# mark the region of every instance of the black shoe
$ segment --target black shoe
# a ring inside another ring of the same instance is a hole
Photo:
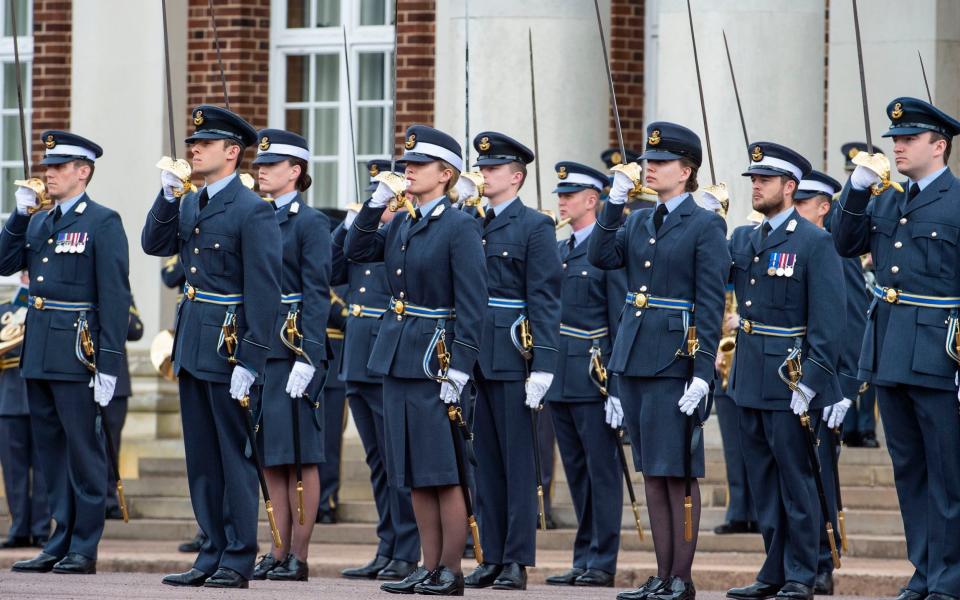
[[[547,585],[562,586],[574,585],[575,580],[586,572],[584,569],[576,568],[572,568],[564,573],[547,577],[545,581]]]
[[[225,567],[220,567],[212,576],[207,579],[203,585],[204,587],[223,588],[230,588],[245,589],[249,587],[249,583],[247,579],[232,569]]]
[[[926,600],[957,600],[956,596],[935,592],[926,596]]]
[[[424,582],[415,585],[414,592],[418,594],[450,596],[464,596],[464,578],[462,573],[455,573],[443,566],[439,566]]]
[[[403,579],[415,571],[417,567],[417,563],[394,559],[389,562],[386,566],[375,575],[376,579],[383,581],[398,581]]]
[[[779,598],[793,600],[813,600],[814,594],[812,587],[796,582],[786,582],[777,594],[775,598]]]
[[[415,593],[414,588],[419,584],[425,581],[434,573],[423,567],[418,567],[415,571],[399,582],[388,582],[381,585],[380,589],[385,592],[399,594],[411,594]]]
[[[96,560],[84,556],[74,552],[70,552],[60,561],[53,565],[52,570],[54,573],[65,574],[96,574]]]
[[[379,572],[383,570],[391,561],[387,556],[377,555],[374,559],[365,565],[358,567],[345,569],[340,572],[342,577],[354,579],[376,579]]]
[[[493,583],[492,588],[503,590],[526,590],[527,584],[527,575],[525,567],[517,563],[509,563],[504,565],[502,570]]]
[[[667,581],[655,576],[651,576],[639,589],[622,592],[617,595],[617,600],[644,600],[666,587]]]
[[[105,519],[110,520],[122,520],[123,517],[122,512],[119,506],[111,506],[106,509],[105,514]]]
[[[207,579],[208,575],[202,571],[193,568],[186,572],[168,575],[162,579],[162,583],[166,585],[181,587],[201,587]]]
[[[692,582],[687,582],[678,577],[671,577],[667,584],[658,592],[647,597],[651,600],[695,600],[696,596],[696,591]]]
[[[194,538],[188,542],[183,543],[178,546],[178,551],[184,553],[198,553],[207,539],[206,535],[202,531],[198,531]]]
[[[861,446],[865,448],[879,448],[880,446],[875,433],[876,432],[870,431],[863,433],[861,440]]]
[[[273,557],[271,553],[261,556],[259,561],[256,565],[253,572],[252,579],[257,580],[266,580],[269,572],[281,565],[281,561]]]
[[[14,537],[11,537],[0,544],[0,549],[9,549],[27,547],[31,546],[31,539],[28,535],[23,537],[18,536]]]
[[[928,596],[925,594],[919,593],[912,590],[908,588],[902,588],[897,597],[893,600],[924,600]]]
[[[859,432],[853,431],[855,432],[844,433],[842,439],[842,444],[848,447],[862,447],[862,438]]]
[[[757,534],[761,532],[760,531],[759,525],[757,521],[747,521],[748,534],[749,533]]]
[[[275,581],[308,581],[309,577],[309,568],[307,562],[301,560],[291,553],[287,555],[284,561],[275,567],[266,574],[267,579]]]
[[[587,570],[583,574],[576,578],[574,585],[578,586],[595,587],[613,587],[614,575],[601,570],[592,568]]]
[[[335,511],[320,511],[317,516],[316,523],[321,524],[336,524],[338,521]]]
[[[764,600],[776,597],[779,591],[781,586],[764,583],[756,580],[754,583],[744,587],[730,589],[727,593],[727,598],[731,598],[737,600]]]
[[[750,523],[747,521],[731,520],[730,522],[724,523],[715,527],[713,532],[717,535],[739,534],[746,533],[750,533]]]
[[[462,557],[466,559],[476,559],[475,548],[471,545],[466,545],[463,552]]]
[[[814,595],[834,595],[834,585],[831,571],[817,574],[815,581],[814,590]]]
[[[553,518],[551,512],[547,512],[544,519],[547,530],[554,530],[558,528],[558,527]]]
[[[41,552],[36,557],[27,560],[17,561],[12,565],[11,570],[17,572],[30,572],[43,573],[50,572],[54,566],[60,559],[54,556]]]
[[[471,588],[482,588],[491,587],[501,572],[504,566],[488,563],[483,563],[475,568],[470,574],[465,577],[465,586]]]

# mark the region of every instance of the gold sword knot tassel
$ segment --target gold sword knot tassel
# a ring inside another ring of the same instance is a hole
[[[391,171],[384,171],[374,177],[374,181],[384,183],[390,189],[393,194],[393,198],[388,202],[388,209],[392,212],[397,212],[402,208],[406,209],[412,218],[416,218],[416,213],[412,203],[406,196],[407,182],[403,176]]]
[[[884,155],[880,153],[869,154],[866,152],[860,152],[851,159],[852,164],[865,167],[876,173],[880,178],[880,183],[871,187],[871,194],[875,196],[879,195],[892,186],[897,192],[904,192],[903,187],[898,183],[890,180],[891,172],[891,167],[889,159]]]

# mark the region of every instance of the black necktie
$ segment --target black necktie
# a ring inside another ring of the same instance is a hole
[[[572,233],[566,244],[563,253],[563,259],[566,259],[569,254],[575,249],[576,244],[575,235]]]
[[[58,205],[55,209],[53,217],[53,222],[55,223],[59,221],[62,216],[62,211],[60,206]]]
[[[655,230],[658,231],[661,227],[667,214],[668,214],[668,210],[665,204],[659,204],[654,214],[653,220],[654,222]]]
[[[414,213],[413,219],[415,222],[420,220],[422,218],[422,214],[420,209],[418,206],[415,210],[415,215]]]
[[[909,188],[908,195],[908,202],[912,200],[919,195],[921,191],[917,183],[912,183]]]
[[[492,209],[487,209],[484,219],[484,228],[486,228],[492,221],[496,216],[496,212]]]
[[[769,221],[763,224],[761,230],[761,240],[765,240],[769,234],[772,230],[772,226]]]
[[[201,211],[203,210],[208,203],[209,199],[208,193],[206,188],[201,190],[199,198],[199,207]]]

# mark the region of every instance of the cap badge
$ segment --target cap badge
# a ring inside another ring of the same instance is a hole
[[[51,134],[46,136],[45,144],[46,148],[51,149],[55,147],[56,146],[56,142],[54,137],[55,136]]]
[[[411,133],[408,137],[404,145],[405,149],[410,150],[414,148],[416,144],[416,134]]]
[[[262,151],[267,151],[271,144],[268,137],[267,136],[263,136],[259,144],[259,149]]]
[[[485,152],[490,149],[491,145],[489,141],[489,137],[486,136],[482,137],[478,146],[479,150]]]
[[[753,148],[751,158],[754,162],[758,162],[762,160],[764,156],[761,147],[758,145]]]
[[[558,170],[557,173],[557,177],[562,180],[566,179],[568,175],[568,174],[567,170],[565,166],[561,166]]]
[[[660,129],[654,129],[648,139],[648,145],[658,145],[661,141]]]
[[[858,148],[854,147],[848,151],[848,157],[849,159],[853,159],[860,151]]]
[[[371,177],[375,177],[380,173],[379,168],[377,164],[372,164],[369,169],[369,174]]]
[[[193,120],[195,127],[203,124],[205,119],[201,110],[197,110],[194,116]]]
[[[890,113],[891,118],[896,120],[901,118],[903,116],[902,103],[896,102],[893,108]]]
[[[610,158],[611,162],[615,165],[623,163],[622,162],[623,158],[620,152],[615,151],[611,156]]]

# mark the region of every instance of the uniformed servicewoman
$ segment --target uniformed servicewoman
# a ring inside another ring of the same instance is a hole
[[[845,299],[845,324],[839,353],[837,370],[842,396],[840,401],[823,409],[818,451],[828,507],[834,531],[839,535],[834,464],[840,453],[840,438],[833,431],[840,432],[846,416],[858,395],[861,386],[857,366],[870,297],[865,286],[860,258],[842,258]],[[794,197],[794,205],[798,214],[822,229],[830,230],[828,219],[834,214],[832,199],[842,188],[841,184],[830,176],[818,171],[811,171],[800,183]],[[821,522],[820,552],[814,591],[816,595],[832,595],[834,589],[832,576],[834,568],[828,539]]]
[[[433,595],[463,595],[464,583],[460,565],[466,537],[466,510],[461,483],[462,464],[458,465],[455,435],[445,404],[458,404],[479,353],[485,284],[479,226],[475,219],[452,207],[450,195],[463,168],[460,145],[450,136],[430,127],[415,125],[406,130],[405,180],[387,173],[346,234],[345,251],[347,258],[356,262],[385,262],[391,297],[368,362],[370,368],[383,376],[384,414],[387,442],[387,472],[397,487],[412,487],[412,500],[423,548],[423,565],[401,581],[382,584],[381,589],[394,593],[425,593]],[[404,189],[417,205],[415,218],[408,215],[396,218],[385,228],[378,227],[384,207]],[[443,383],[437,382],[437,342],[443,341],[450,358]]]
[[[280,343],[276,329],[276,310],[280,303],[281,239],[273,207],[243,185],[236,173],[245,148],[257,142],[256,130],[239,116],[216,106],[202,105],[192,111],[195,133],[185,140],[190,146],[194,176],[206,180],[202,189],[184,194],[183,182],[172,172],[161,171],[162,188],[147,216],[140,241],[146,254],[167,257],[178,252],[186,272],[185,296],[178,308],[173,360],[179,386],[182,423],[191,500],[199,524],[209,537],[189,572],[166,576],[162,582],[174,586],[247,587],[254,567],[257,546],[258,480],[255,464],[244,453],[249,444],[245,410],[239,402],[257,391],[253,382],[262,377],[270,347]]]
[[[539,408],[552,380],[559,357],[557,336],[559,332],[561,269],[553,220],[522,203],[517,195],[527,176],[527,166],[535,157],[523,144],[499,132],[482,132],[473,139],[488,201],[483,227],[489,301],[485,314],[477,380],[478,390],[474,428],[477,457],[478,514],[485,562],[467,576],[466,586],[526,589],[526,567],[535,565],[537,517],[538,513],[531,413]],[[532,348],[522,348],[529,358],[524,358],[511,337],[519,339],[520,320],[527,320],[532,336]]]
[[[97,546],[104,527],[106,457],[96,421],[102,408],[110,404],[120,374],[131,300],[128,277],[128,247],[121,219],[116,212],[93,201],[86,192],[102,149],[91,140],[63,131],[43,132],[46,191],[56,202],[54,210],[29,214],[37,205],[37,194],[25,186],[17,189],[17,206],[0,235],[0,274],[9,275],[27,268],[30,275],[30,300],[20,364],[22,376],[26,379],[33,432],[40,450],[41,467],[47,486],[49,503],[57,526],[41,553],[33,559],[13,564],[16,571],[75,573],[95,573]],[[88,335],[93,347],[79,342]]]
[[[47,492],[40,466],[40,451],[31,429],[26,384],[19,372],[20,343],[0,357],[0,462],[6,499],[11,521],[6,540],[0,543],[0,548],[15,548],[31,546],[43,547],[50,533],[50,514],[46,496]],[[17,305],[15,300],[0,305],[5,332],[16,335],[17,328],[21,328],[26,308]],[[28,287],[29,281],[26,272],[21,274],[21,282]]]
[[[385,461],[386,449],[382,381],[382,377],[367,365],[383,316],[387,311],[391,294],[384,262],[360,263],[346,260],[342,252],[347,232],[358,211],[348,210],[348,217],[333,233],[333,284],[348,284],[347,300],[349,309],[342,356],[339,366],[339,378],[345,381],[350,410],[364,449],[366,462],[370,470],[370,480],[378,514],[377,535],[379,541],[375,557],[365,565],[340,571],[345,578],[402,580],[416,569],[420,554],[420,542],[408,488],[396,486],[386,471]],[[374,159],[365,164],[371,177],[365,192],[373,193],[377,187],[376,175],[390,170],[390,160]],[[379,227],[387,226],[397,213],[388,210],[382,213]]]
[[[729,269],[724,220],[719,216],[698,206],[691,193],[697,189],[697,173],[703,159],[699,136],[686,127],[668,122],[655,122],[648,125],[646,149],[640,158],[646,161],[645,184],[660,195],[655,208],[633,212],[621,227],[621,215],[629,192],[640,182],[633,180],[641,171],[635,163],[623,170],[616,169],[608,203],[590,240],[589,260],[599,268],[627,270],[628,292],[609,366],[618,375],[626,426],[630,432],[636,468],[642,472],[658,567],[658,573],[637,590],[622,593],[619,597],[689,600],[696,596],[690,573],[695,553],[701,506],[697,478],[704,477],[704,452],[702,435],[689,436],[703,416],[718,347],[724,303],[724,285]],[[690,493],[692,504],[692,540],[684,538],[686,475],[692,478]],[[689,328],[694,326],[700,349],[687,359],[680,356],[687,352]],[[689,452],[689,474],[685,466],[685,454]]]
[[[559,343],[560,358],[554,380],[546,396],[550,410],[578,524],[574,545],[572,568],[565,573],[546,578],[547,584],[612,587],[617,564],[623,503],[623,482],[616,445],[621,441],[616,433],[622,421],[622,407],[615,387],[602,391],[594,381],[597,375],[591,375],[592,361],[598,358],[604,366],[609,358],[626,290],[626,277],[622,270],[602,271],[587,260],[589,241],[595,227],[599,195],[606,184],[606,175],[586,165],[565,161],[556,164],[559,217],[570,219],[571,235],[558,243],[563,272],[561,299],[562,309]]]
[[[844,323],[844,289],[841,263],[827,233],[800,216],[793,206],[798,183],[812,170],[809,162],[795,151],[778,144],[758,141],[750,146],[751,163],[744,175],[752,178],[753,208],[764,215],[763,223],[755,227],[749,225],[738,228],[731,239],[732,272],[741,319],[730,389],[740,411],[740,438],[747,465],[749,485],[756,493],[757,516],[767,555],[753,585],[728,590],[728,597],[746,600],[770,598],[812,599],[822,518],[814,477],[819,477],[809,455],[811,439],[800,418],[809,411],[811,429],[817,427],[822,409],[842,399],[836,371],[840,339]],[[787,377],[787,356],[802,360],[800,376],[793,391],[780,377]]]
[[[326,216],[306,204],[301,195],[313,184],[308,169],[310,154],[306,140],[293,132],[275,129],[264,129],[258,132],[258,150],[253,165],[258,167],[259,192],[271,198],[282,239],[281,297],[276,312],[274,334],[266,365],[260,411],[262,423],[258,432],[266,479],[282,543],[261,559],[254,572],[254,578],[287,581],[305,581],[309,578],[308,551],[319,503],[320,481],[317,465],[323,461],[322,386],[326,371],[325,325],[330,309],[331,248],[329,223]]]
[[[841,209],[833,226],[834,241],[841,255],[854,257],[870,251],[874,259],[877,279],[860,357],[860,374],[876,388],[906,534],[908,557],[916,570],[898,600],[942,600],[960,597],[960,571],[957,567],[960,545],[960,426],[957,402],[957,356],[956,319],[960,304],[960,183],[947,166],[953,139],[960,131],[960,122],[924,101],[901,96],[886,106],[892,124],[883,137],[893,137],[896,169],[908,178],[902,192],[884,188],[882,157],[865,156],[847,182],[839,200]]]

